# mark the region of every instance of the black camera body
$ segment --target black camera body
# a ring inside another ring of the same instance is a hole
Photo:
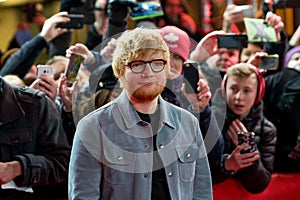
[[[220,36],[217,37],[218,43],[218,48],[239,49],[247,48],[248,44],[248,38],[246,34],[230,34],[232,33]]]
[[[83,18],[84,20],[84,15],[80,14],[70,14],[65,17],[71,18],[70,19],[70,21],[66,23],[60,23],[56,25],[56,28],[60,28],[73,29],[81,29],[83,27],[84,23]]]
[[[238,144],[240,145],[244,143],[248,143],[249,145],[250,146],[246,148],[242,150],[241,149],[241,154],[254,152],[257,149],[255,141],[255,133],[253,132],[238,132]]]

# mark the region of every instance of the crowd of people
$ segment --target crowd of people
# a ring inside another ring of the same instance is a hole
[[[242,23],[244,15],[237,5],[229,4],[224,12],[223,30],[214,30],[198,39],[193,20],[185,11],[180,1],[168,0],[162,2],[164,11],[174,15],[138,20],[135,28],[128,29],[128,19],[136,2],[132,0],[93,0],[95,22],[91,24],[85,43],[71,44],[72,31],[65,28],[58,28],[57,24],[70,22],[68,15],[74,7],[84,7],[82,1],[61,0],[61,11],[44,20],[39,33],[19,47],[12,50],[1,60],[0,77],[0,199],[7,199],[213,199],[213,186],[230,178],[238,179],[249,193],[259,193],[265,190],[269,184],[273,172],[300,172],[300,107],[297,103],[300,99],[300,25],[290,39],[285,32],[284,25],[279,15],[267,10],[262,17],[275,31],[277,42],[249,43],[247,48],[218,48],[218,37],[230,33],[238,34],[232,25]],[[65,72],[73,54],[81,56],[82,62],[75,82],[69,85]],[[49,51],[49,60],[44,64],[51,67],[53,75],[37,77],[37,59],[45,48]],[[263,58],[273,54],[279,55],[278,68],[270,70],[264,69]],[[197,80],[195,86],[188,78],[186,67],[195,67]],[[194,87],[195,91],[189,92],[187,87]]]

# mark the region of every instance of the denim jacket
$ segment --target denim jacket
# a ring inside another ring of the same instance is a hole
[[[124,90],[118,98],[86,116],[79,123],[75,135],[71,157],[69,171],[69,199],[121,199],[142,200],[151,199],[151,192],[153,157],[153,133],[150,125],[146,122],[141,120],[136,111],[130,102]],[[171,198],[179,200],[198,199],[212,199],[212,189],[210,173],[206,152],[201,133],[198,120],[189,112],[164,101],[161,97],[159,97],[160,115],[160,122],[157,134],[157,152],[161,157],[164,167]]]

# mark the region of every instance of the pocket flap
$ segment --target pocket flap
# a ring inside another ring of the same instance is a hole
[[[32,140],[32,132],[30,130],[26,129],[27,130],[14,130],[13,132],[9,132],[6,134],[0,135],[0,144],[4,144],[12,146],[17,146],[28,142]]]

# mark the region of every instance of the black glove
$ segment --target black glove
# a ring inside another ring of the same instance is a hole
[[[137,6],[137,4],[136,0],[109,0],[108,5],[108,16],[111,23],[117,26],[123,26],[125,25],[127,21],[127,17],[129,16],[129,13],[133,7]]]

